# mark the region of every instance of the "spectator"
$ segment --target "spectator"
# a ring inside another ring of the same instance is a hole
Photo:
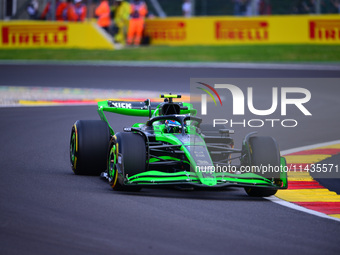
[[[271,15],[271,5],[270,0],[261,0],[259,4],[259,14],[262,15]]]
[[[101,27],[107,32],[109,32],[109,28],[111,23],[110,18],[110,9],[109,5],[108,0],[101,0],[101,2],[97,8],[96,7],[95,14],[98,19],[97,22],[97,24]]]
[[[75,8],[72,2],[72,0],[67,0],[66,3],[66,4],[62,10],[62,20],[65,21],[75,21],[77,20],[77,16],[75,10]]]
[[[130,12],[130,18],[128,31],[127,44],[131,45],[133,43],[136,45],[140,45],[142,37],[144,27],[145,17],[146,16],[148,11],[145,2],[140,0],[133,0],[133,3],[131,3]]]
[[[40,17],[41,20],[50,20],[52,19],[51,10],[51,3],[52,2],[48,1],[45,6],[43,11]],[[56,1],[56,5],[57,3],[58,2],[60,1]]]
[[[76,21],[81,22],[83,22],[85,19],[87,15],[87,9],[86,5],[82,3],[82,0],[74,0],[75,4]]]
[[[191,0],[184,0],[182,6],[182,12],[184,17],[191,17],[192,15],[192,9]]]
[[[249,0],[245,1],[246,3],[246,14],[244,15],[248,16],[252,16],[253,14],[253,2],[251,1],[257,1],[255,0]]]
[[[262,0],[248,0],[244,1],[246,2],[246,16],[255,16],[259,15],[259,11],[260,1]]]
[[[57,8],[56,6],[56,19],[57,21],[61,21],[65,20],[63,18],[63,12],[67,5],[67,3],[63,0],[61,0],[58,6]]]
[[[125,44],[125,38],[127,33],[127,29],[129,24],[130,8],[131,8],[129,3],[124,0],[115,0],[115,5],[113,9],[114,15],[114,26],[116,29],[115,33],[114,38],[117,43]]]
[[[52,5],[51,1],[48,1],[40,17],[40,19],[45,20],[51,20],[56,17],[53,17],[53,15],[56,15],[56,12],[52,14],[52,10],[51,5]],[[60,0],[56,0],[55,9],[55,11],[57,10],[61,2]]]
[[[38,17],[39,11],[38,12],[39,6],[39,4],[37,0],[31,0],[31,2],[27,5],[26,10],[30,18],[31,19],[35,20],[38,19],[39,15]]]
[[[246,16],[247,13],[247,9],[250,1],[248,0],[240,0],[240,7],[239,12],[240,10],[240,16]]]
[[[232,1],[234,4],[234,10],[233,8],[234,12],[235,17],[236,16],[240,16],[241,14],[241,8],[242,0],[232,0]]]

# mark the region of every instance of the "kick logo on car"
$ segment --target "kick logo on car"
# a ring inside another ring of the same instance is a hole
[[[132,109],[132,105],[131,103],[121,102],[111,102],[111,106],[117,108],[121,108]]]

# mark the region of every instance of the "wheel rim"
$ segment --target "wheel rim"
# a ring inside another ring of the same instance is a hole
[[[74,132],[71,139],[70,150],[70,155],[72,164],[74,163],[75,155],[75,136]]]
[[[75,126],[73,126],[72,131],[70,145],[70,160],[73,168],[76,169],[77,155],[76,157],[77,149],[77,131]]]
[[[113,145],[110,150],[108,162],[108,170],[110,186],[111,184],[112,188],[114,188],[116,184],[118,175],[117,176],[116,163],[116,147],[117,146]]]

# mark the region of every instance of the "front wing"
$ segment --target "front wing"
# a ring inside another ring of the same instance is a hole
[[[209,186],[201,184],[200,180],[195,173],[187,172],[187,171],[172,173],[166,173],[158,171],[148,171],[127,178],[125,185],[157,186],[162,185],[162,186],[183,185],[202,187],[211,188],[222,188],[227,186],[254,187],[264,187],[276,189],[287,189],[287,178],[281,178],[282,182],[281,186],[277,185],[270,180],[253,173],[236,174],[224,173],[215,173],[217,184],[213,186]]]
[[[172,173],[167,173],[159,171],[147,171],[129,177],[128,175],[126,178],[124,184],[134,186],[136,185],[141,186],[163,186],[182,185],[202,187],[211,188],[222,188],[228,186],[251,187],[262,187],[276,189],[287,189],[288,185],[287,176],[287,172],[283,171],[280,172],[280,177],[281,181],[280,184],[271,180],[254,173],[248,173],[236,174],[224,172],[215,172],[214,175],[218,184],[212,186],[208,186],[201,183],[199,177],[193,172],[188,171],[184,171]],[[281,169],[286,169],[286,163],[285,158],[281,157]]]

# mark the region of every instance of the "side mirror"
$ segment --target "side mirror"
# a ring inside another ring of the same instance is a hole
[[[151,119],[152,114],[151,107],[151,103],[150,99],[146,99],[148,100],[144,101],[145,105],[149,111],[149,119]]]

